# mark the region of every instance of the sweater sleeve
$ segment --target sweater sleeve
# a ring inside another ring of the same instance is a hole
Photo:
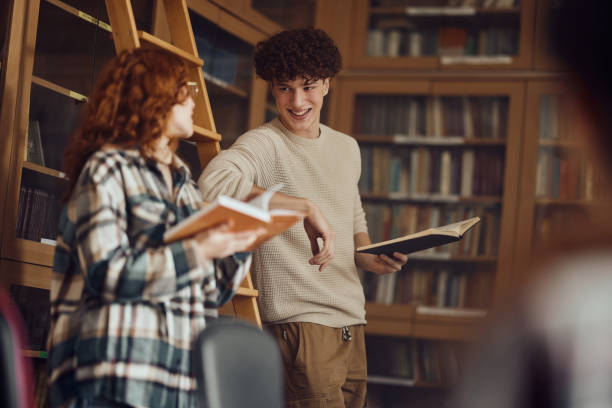
[[[205,201],[211,201],[220,195],[226,195],[241,200],[247,197],[253,187],[264,174],[269,174],[274,170],[275,154],[276,150],[274,144],[269,135],[261,131],[256,130],[247,133],[240,137],[228,150],[222,151],[208,164],[198,181],[198,185]]]
[[[361,175],[361,156],[359,147],[355,140],[351,138],[352,151],[355,165],[355,173],[356,175],[355,180],[352,186],[352,190],[354,194],[352,198],[353,202],[353,228],[354,234],[361,233],[361,232],[368,233],[367,223],[359,191],[358,183]]]

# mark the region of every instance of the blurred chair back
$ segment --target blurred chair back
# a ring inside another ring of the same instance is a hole
[[[16,306],[12,305],[9,296],[0,286],[0,400],[5,408],[28,408],[32,407],[33,398],[32,371],[29,359],[24,356],[22,351],[25,343],[25,332],[21,317],[17,310]]]
[[[200,334],[197,339],[194,352],[194,365],[198,382],[198,391],[202,408],[280,408],[284,406],[283,395],[283,372],[280,351],[277,342],[271,335],[255,326],[241,321],[226,319],[211,322]]]

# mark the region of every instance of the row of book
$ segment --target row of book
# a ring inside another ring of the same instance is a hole
[[[429,306],[437,308],[469,309],[474,310],[478,309],[483,310],[490,306],[493,272],[485,267],[476,267],[472,264],[458,265],[433,266],[427,267],[421,265],[409,267],[400,272],[378,276],[371,274],[365,275],[364,284],[366,298],[368,302],[387,304],[406,304],[414,306]]]
[[[45,350],[50,321],[50,311],[49,290],[13,284],[9,289],[9,293],[13,303],[23,320],[28,336],[28,343],[27,348],[33,350]]]
[[[502,8],[515,7],[521,0],[371,0],[371,7],[424,7],[429,8],[436,7],[440,8],[447,7],[468,7],[491,8]]]
[[[464,365],[463,361],[465,352],[460,343],[440,342],[410,339],[390,338],[375,336],[366,336],[366,347],[368,370],[368,377],[378,377],[412,379],[417,383],[432,384],[455,384],[459,378]]]
[[[448,137],[471,139],[484,139],[505,140],[507,124],[508,98],[501,96],[446,96],[442,97],[434,96],[378,95],[358,95],[356,99],[353,129],[354,134],[375,135],[401,135],[411,137],[437,138]]]
[[[513,56],[518,53],[518,30],[514,28],[487,28],[441,27],[436,30],[429,27],[416,26],[408,15],[401,17],[394,17],[375,20],[368,32],[367,55],[374,57],[378,56],[393,57],[408,56],[412,57],[425,56]]]
[[[44,239],[51,240],[55,240],[58,233],[58,222],[62,206],[61,202],[58,197],[51,193],[41,189],[30,187],[22,186],[20,190],[16,236],[22,238],[39,242]]]
[[[432,227],[454,223],[466,219],[478,216],[482,219],[458,242],[427,249],[417,253],[421,255],[437,256],[440,258],[458,256],[468,256],[472,257],[485,256],[489,257],[496,256],[498,252],[500,225],[499,208],[449,205],[391,205],[367,202],[364,206],[370,236],[373,242],[379,242],[418,232]]]
[[[595,200],[607,200],[612,199],[612,194],[608,188],[609,182],[601,171],[597,169],[592,161],[582,157],[576,150],[570,151],[553,147],[539,147],[536,180],[536,189],[535,193],[537,198]]]
[[[565,102],[563,98],[557,95],[548,95],[546,94],[541,96],[540,101],[539,124],[539,136],[540,140],[570,140],[574,139],[574,135],[566,131],[566,126],[561,125],[561,119],[564,117],[563,114],[565,110]]]
[[[400,193],[405,197],[435,194],[444,197],[501,196],[503,187],[504,163],[503,150],[495,151],[468,148],[458,149],[431,147],[404,147],[406,148],[361,145],[362,172],[359,184],[360,192],[365,193],[381,194]]]

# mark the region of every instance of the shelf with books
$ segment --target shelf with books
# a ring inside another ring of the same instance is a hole
[[[204,61],[203,70],[217,131],[222,135],[221,144],[222,149],[228,148],[238,136],[250,128],[264,123],[265,107],[262,103],[267,90],[264,82],[254,76],[251,59],[255,43],[264,38],[264,34],[208,2],[191,2],[189,13],[199,55]]]
[[[70,5],[63,1],[57,0],[50,1],[42,0],[40,5],[37,28],[33,72],[33,76],[73,91],[81,95],[89,95],[92,85],[92,78],[96,77],[102,67],[115,53],[111,33],[107,30],[106,24],[98,25],[97,10],[93,12],[93,16],[89,13],[80,11],[77,4]],[[91,2],[83,2],[84,5]]]
[[[546,244],[574,226],[596,221],[600,217],[599,204],[612,200],[612,188],[594,162],[589,159],[583,140],[588,137],[589,127],[584,118],[578,117],[568,96],[568,91],[561,82],[551,81],[530,81],[527,85],[527,93],[525,127],[526,131],[523,147],[522,181],[519,199],[520,203],[518,217],[523,221],[517,225],[516,242],[516,259],[528,259],[534,249]],[[516,281],[517,286],[532,277],[518,275]]]
[[[461,241],[410,255],[404,271],[384,276],[364,275],[369,333],[394,336],[393,319],[384,315],[386,309],[397,307],[410,312],[411,326],[402,331],[402,336],[454,340],[472,340],[495,302],[494,295],[498,280],[504,280],[511,271],[507,266],[512,257],[513,223],[516,206],[513,194],[517,190],[522,107],[525,89],[520,83],[470,80],[460,82],[429,80],[411,82],[354,78],[345,78],[338,89],[345,108],[338,112],[338,127],[357,136],[362,156],[362,173],[359,185],[372,241],[377,242],[476,216],[482,219]]]
[[[467,138],[459,136],[430,137],[424,136],[412,136],[405,134],[397,134],[389,136],[385,135],[358,135],[352,135],[359,143],[363,144],[386,145],[384,144],[399,145],[422,146],[504,146],[505,140]]]
[[[362,199],[371,202],[377,201],[404,202],[408,202],[449,203],[460,203],[467,204],[471,203],[475,204],[494,205],[501,203],[501,198],[498,196],[471,196],[467,197],[456,194],[421,193],[410,193],[398,191],[397,192],[377,193],[362,192],[361,195]]]
[[[471,69],[477,68],[509,69],[526,68],[531,64],[531,43],[536,3],[532,0],[516,1],[512,0],[456,1],[451,0],[431,2],[416,0],[361,0],[355,3],[353,31],[362,46],[354,47],[350,62],[351,67],[370,68]]]
[[[461,342],[433,341],[402,338],[393,338],[381,336],[366,336],[366,348],[368,363],[368,406],[377,407],[395,406],[392,402],[405,401],[409,400],[419,406],[430,406],[426,401],[432,398],[431,390],[437,395],[438,405],[433,400],[429,402],[434,406],[439,406],[440,393],[444,392],[457,383],[464,368],[465,352],[465,345]]]
[[[20,28],[17,20],[13,20],[15,30],[23,29],[23,52],[23,56],[20,60],[19,101],[15,109],[16,124],[11,133],[15,141],[12,151],[11,168],[5,169],[8,174],[8,196],[3,209],[2,259],[24,262],[37,266],[51,266],[60,208],[60,200],[67,186],[66,177],[62,170],[62,155],[69,138],[77,127],[83,105],[91,89],[93,80],[101,68],[115,53],[104,4],[98,1],[44,0],[30,2],[22,17],[24,25]],[[134,1],[133,7],[139,29],[149,29],[151,25],[151,0]],[[27,269],[20,268],[26,274],[33,273]]]

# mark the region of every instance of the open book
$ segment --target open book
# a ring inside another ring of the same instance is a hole
[[[247,250],[252,250],[265,241],[289,228],[305,216],[302,212],[284,209],[277,209],[269,210],[269,203],[274,193],[283,186],[280,184],[273,187],[249,201],[245,202],[221,195],[214,201],[166,231],[163,239],[167,243],[190,237],[206,229],[233,219],[232,231],[241,231],[254,229],[262,227],[266,230]]]
[[[394,239],[381,242],[357,248],[357,252],[377,254],[384,254],[392,257],[393,252],[397,252],[405,254],[411,253],[446,244],[460,240],[467,231],[480,221],[480,217],[474,217],[469,219],[459,222],[429,229]]]

